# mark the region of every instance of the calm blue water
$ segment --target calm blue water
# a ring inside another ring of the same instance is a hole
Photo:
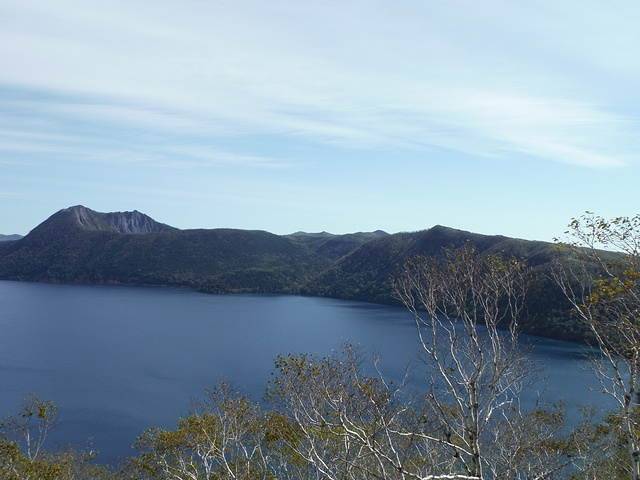
[[[0,281],[0,417],[18,410],[22,397],[31,392],[58,404],[61,422],[53,440],[83,445],[90,437],[102,463],[114,463],[117,457],[131,455],[133,440],[149,426],[174,427],[179,417],[189,412],[192,398],[202,395],[205,388],[223,379],[232,381],[257,401],[262,397],[276,354],[294,351],[327,354],[347,341],[381,353],[383,374],[390,377],[401,377],[407,362],[414,359],[418,344],[412,317],[404,309],[331,299],[269,295],[239,295],[217,296],[182,290],[156,288],[59,285]],[[560,398],[571,404],[585,403],[606,405],[604,396],[589,389],[598,385],[590,373],[582,369],[577,361],[582,355],[582,347],[572,343],[535,338],[535,362],[545,366],[544,398],[550,402]],[[538,392],[532,391],[528,395],[534,399]]]

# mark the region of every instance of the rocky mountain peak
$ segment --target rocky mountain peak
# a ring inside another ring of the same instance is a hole
[[[166,232],[176,230],[175,228],[168,225],[157,222],[150,217],[136,210],[132,212],[120,212],[102,213],[94,211],[81,205],[78,205],[64,210],[73,216],[81,227],[87,230],[98,231],[107,231],[128,234],[138,234]]]

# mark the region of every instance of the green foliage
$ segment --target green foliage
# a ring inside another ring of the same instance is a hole
[[[285,236],[294,241],[307,246],[318,255],[334,262],[354,251],[362,245],[370,241],[389,236],[390,235],[380,230],[373,232],[361,232],[353,234],[337,235],[333,235],[325,232],[317,234],[310,234],[302,232]]]
[[[267,411],[224,381],[206,392],[204,399],[194,404],[194,410],[172,429],[151,428],[142,434],[134,445],[138,451],[118,472],[96,464],[94,452],[68,448],[53,451],[42,448],[41,438],[55,422],[55,404],[28,397],[19,415],[6,418],[0,425],[0,479],[80,480],[241,479],[245,480],[372,479],[404,480],[421,478],[469,480],[450,463],[451,449],[435,439],[438,428],[422,398],[403,394],[402,386],[385,383],[381,376],[367,374],[367,370],[375,372],[375,364],[357,348],[346,344],[343,349],[326,357],[304,354],[281,355],[276,359],[273,379],[266,390],[271,409]],[[599,420],[589,411],[575,430],[563,435],[565,406],[559,404],[548,407],[537,407],[521,417],[514,409],[500,417],[494,428],[481,438],[488,464],[487,479],[505,479],[628,480],[628,448],[619,430],[620,416],[616,411]],[[26,431],[36,435],[29,440],[41,446],[37,451],[26,447]]]
[[[92,451],[83,451],[73,447],[55,450],[44,449],[44,444],[51,430],[57,423],[57,406],[50,401],[44,401],[32,394],[24,400],[18,416],[9,415],[0,422],[0,477],[4,480],[26,480],[30,479],[49,480],[74,480],[83,478],[99,480],[115,479],[109,469],[92,463],[96,454]]]
[[[4,249],[0,255],[0,278],[8,279],[73,283],[89,283],[161,285],[188,287],[212,293],[293,293],[314,274],[327,265],[326,260],[318,257],[306,247],[285,238],[265,232],[224,229],[210,230],[173,230],[159,233],[125,234],[109,231],[83,229],[70,212],[63,211],[55,215],[38,227],[22,240]]]
[[[275,419],[262,413],[259,407],[228,384],[223,382],[207,393],[207,398],[187,417],[179,420],[176,430],[150,429],[137,440],[136,446],[140,451],[139,456],[131,460],[130,468],[140,476],[156,479],[174,478],[209,479],[261,479],[272,478],[272,473],[277,470],[267,453],[267,444],[271,446],[278,442],[273,432]],[[269,440],[265,437],[268,430]]]
[[[387,235],[382,232],[346,236],[295,234],[287,237],[236,230],[173,230],[129,236],[109,230],[105,217],[92,218],[97,229],[80,229],[76,218],[61,211],[23,239],[0,246],[0,277],[26,280],[187,286],[210,292],[259,292],[304,293],[389,303],[393,274],[401,264],[436,287],[422,291],[441,295],[430,311],[432,320],[452,315],[467,328],[467,337],[459,336],[455,327],[447,327],[449,346],[421,337],[423,348],[435,363],[427,368],[431,381],[419,395],[409,395],[402,386],[384,380],[373,362],[350,344],[326,357],[295,353],[277,356],[273,378],[267,388],[268,412],[225,382],[214,387],[174,429],[149,428],[136,442],[137,453],[117,474],[94,463],[94,451],[74,448],[44,449],[43,444],[56,421],[56,405],[33,396],[26,399],[19,414],[0,421],[0,478],[7,479],[274,479],[500,479],[638,480],[631,467],[637,460],[640,414],[637,404],[637,363],[619,375],[618,363],[640,358],[637,337],[640,273],[638,258],[640,216],[608,222],[594,216],[571,224],[582,242],[613,245],[627,254],[603,253],[584,272],[601,275],[589,283],[572,317],[565,292],[550,280],[552,260],[568,269],[584,266],[581,249],[555,250],[543,243],[477,235],[441,227],[422,232]],[[529,372],[502,337],[518,333],[516,317],[525,312],[524,331],[573,339],[586,339],[584,317],[597,321],[588,326],[621,382],[632,388],[620,387],[621,408],[598,419],[590,412],[576,429],[564,434],[564,406],[559,405],[523,412],[512,394]],[[527,304],[519,304],[522,263],[514,258],[524,257],[535,273]],[[488,331],[480,337],[475,330],[476,323],[484,323]],[[471,239],[477,248],[455,248],[467,245]],[[439,367],[441,384],[434,380]],[[497,326],[512,327],[497,333]],[[442,395],[446,381],[451,388]],[[405,265],[406,258],[418,259]]]
[[[630,456],[628,442],[622,430],[623,419],[620,411],[609,412],[601,418],[597,417],[593,409],[584,407],[583,412],[583,421],[569,434],[567,444],[567,454],[572,457],[582,456],[580,460],[574,464],[574,471],[567,476],[568,480],[629,480],[634,479],[631,466],[632,462]],[[640,411],[637,406],[632,414],[637,417]]]
[[[623,459],[618,455],[619,467],[628,470],[628,478],[640,480],[640,426],[637,407],[640,384],[640,214],[632,218],[623,217],[607,220],[588,212],[582,218],[573,220],[569,226],[570,241],[560,246],[572,255],[572,264],[555,264],[554,278],[573,307],[574,314],[590,329],[601,354],[594,362],[595,371],[601,379],[603,391],[618,403],[617,415],[606,418],[607,425],[612,426],[615,437],[624,443],[627,453]]]
[[[55,214],[22,239],[0,244],[0,279],[73,283],[152,285],[186,287],[209,293],[272,293],[316,295],[394,305],[400,304],[391,296],[391,280],[399,265],[418,255],[441,258],[446,248],[458,248],[471,241],[482,254],[500,253],[524,258],[536,273],[527,302],[527,311],[522,323],[523,331],[531,334],[578,341],[590,340],[588,330],[571,315],[571,307],[555,283],[549,279],[551,261],[556,255],[572,261],[568,252],[557,251],[552,244],[476,234],[439,226],[424,231],[389,235],[381,231],[343,235],[299,233],[280,237],[266,232],[225,229],[180,231],[169,227],[142,234],[119,234],[108,214],[86,211],[85,226],[81,225],[73,208]]]

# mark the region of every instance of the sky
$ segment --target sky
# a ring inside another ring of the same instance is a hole
[[[421,230],[440,225],[481,233],[549,241],[562,234],[570,220],[590,210],[606,218],[639,214],[640,144],[640,3],[636,0],[443,1],[323,0],[0,0],[0,233],[23,235],[60,209],[79,204],[101,212],[137,210],[177,228],[240,228],[284,234],[297,231],[343,233],[381,229],[390,233]]]

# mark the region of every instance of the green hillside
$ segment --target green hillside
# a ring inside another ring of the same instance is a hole
[[[502,252],[507,255],[513,255],[525,258],[531,266],[545,265],[550,262],[554,251],[553,244],[520,240],[499,236],[486,236],[440,226],[436,226],[428,230],[410,233],[401,233],[373,240],[340,259],[334,265],[317,277],[306,286],[307,293],[383,303],[391,303],[391,278],[397,267],[405,261],[417,255],[440,256],[445,248],[457,248],[471,242],[480,252],[487,253]]]
[[[470,242],[482,253],[497,253],[524,258],[533,269],[534,276],[527,304],[527,319],[523,328],[525,332],[538,335],[571,340],[582,340],[589,335],[587,330],[573,318],[564,295],[549,277],[552,258],[560,254],[552,243],[522,240],[499,236],[481,235],[436,225],[428,230],[410,233],[401,233],[370,241],[343,258],[305,285],[303,293],[307,294],[387,304],[399,304],[392,297],[392,278],[399,265],[416,255],[431,256],[441,256],[446,248],[458,248]]]
[[[116,233],[107,223],[100,229],[86,229],[79,222],[73,210],[67,209],[55,214],[20,241],[14,242],[0,253],[0,279],[76,283],[105,283],[186,286],[209,292],[268,292],[291,293],[328,264],[304,246],[268,232],[225,229],[203,230],[183,230],[171,229],[167,231],[133,234]]]
[[[57,212],[22,239],[0,243],[0,279],[72,283],[147,285],[187,287],[210,293],[285,293],[323,296],[388,304],[396,304],[391,295],[391,280],[399,265],[416,255],[440,256],[445,249],[471,243],[482,253],[501,253],[525,258],[536,274],[529,297],[526,332],[558,338],[583,340],[588,333],[571,316],[568,305],[558,288],[548,277],[552,257],[559,254],[553,244],[477,234],[440,226],[422,231],[390,235],[381,231],[340,235],[300,232],[282,237],[263,231],[224,229],[181,230],[159,223],[139,212],[98,213],[80,205]]]
[[[284,236],[294,241],[307,246],[321,257],[334,261],[338,260],[362,245],[372,240],[388,236],[390,235],[385,232],[379,230],[374,232],[360,232],[351,234],[335,235],[326,232],[314,233],[299,232]]]

